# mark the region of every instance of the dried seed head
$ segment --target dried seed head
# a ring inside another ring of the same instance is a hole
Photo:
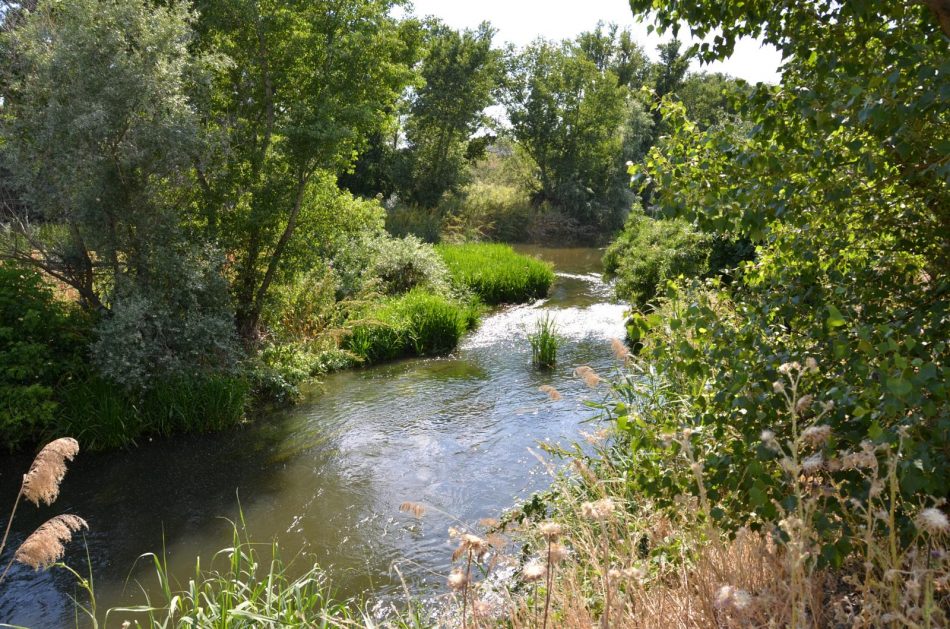
[[[522,572],[522,577],[525,582],[533,582],[539,580],[545,576],[546,572],[546,568],[543,563],[537,560],[532,560],[523,567]]]
[[[813,374],[817,373],[819,371],[818,366],[816,359],[812,357],[808,357],[805,361],[805,366],[808,371]]]
[[[726,585],[721,587],[716,594],[715,601],[715,606],[720,609],[729,610],[740,612],[748,608],[752,602],[752,597],[748,592],[730,585]]]
[[[539,391],[547,394],[549,398],[553,401],[557,401],[562,399],[561,395],[553,386],[549,385],[544,385],[538,388]]]
[[[616,508],[616,503],[610,498],[605,498],[594,502],[586,502],[581,505],[581,509],[582,515],[586,518],[594,520],[604,520],[610,517],[614,512]]]
[[[801,365],[796,361],[784,363],[778,368],[779,373],[784,375],[788,375],[792,373],[801,371]]]
[[[42,502],[48,505],[52,504],[58,496],[61,482],[66,472],[66,461],[70,461],[79,453],[79,443],[73,438],[60,438],[48,444],[38,453],[29,470],[23,477],[22,490],[23,496],[38,506]]]
[[[567,548],[558,543],[554,543],[549,546],[548,555],[551,564],[555,565],[567,558],[568,554]]]
[[[784,392],[785,386],[783,382],[779,380],[772,383],[772,388],[775,393],[779,393]]]
[[[801,437],[804,442],[812,446],[817,447],[823,446],[830,438],[832,433],[831,427],[827,425],[819,425],[815,426],[812,426],[803,431]]]
[[[626,578],[631,579],[639,583],[643,581],[646,575],[645,571],[639,568],[628,568],[623,570],[623,574]]]
[[[814,473],[820,470],[824,465],[824,460],[822,455],[820,453],[809,456],[803,459],[801,463],[802,470],[806,473]]]
[[[59,515],[49,520],[33,532],[21,545],[16,552],[14,558],[19,563],[30,566],[36,570],[47,568],[61,559],[65,551],[64,544],[72,540],[73,533],[83,529],[88,529],[88,525],[84,519],[74,515]]]
[[[399,508],[400,511],[412,514],[415,518],[420,518],[424,516],[426,512],[425,506],[419,503],[411,502],[408,501],[401,504]]]
[[[931,507],[921,511],[917,518],[917,523],[920,528],[925,531],[932,534],[944,534],[950,531],[950,522],[947,517],[943,512],[936,508]]]
[[[799,466],[795,462],[792,458],[788,457],[784,457],[778,462],[781,469],[791,476],[797,476],[800,470]]]
[[[795,411],[800,414],[803,413],[809,409],[814,401],[814,395],[807,394],[798,399],[795,405]]]
[[[468,584],[468,578],[464,572],[460,569],[454,569],[450,574],[447,580],[449,588],[455,591],[463,590]]]
[[[562,534],[563,528],[561,524],[554,522],[545,522],[540,525],[540,532],[547,541],[552,542],[557,541]]]
[[[591,367],[587,366],[584,366],[574,369],[574,375],[582,379],[586,385],[592,388],[596,387],[601,382],[601,378],[597,375]]]
[[[484,539],[478,536],[469,533],[465,533],[460,536],[460,541],[458,547],[453,555],[453,561],[466,554],[470,554],[477,559],[481,559],[490,549],[490,544]]]

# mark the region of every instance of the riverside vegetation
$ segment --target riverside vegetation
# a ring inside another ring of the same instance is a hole
[[[538,233],[588,237],[626,222],[607,259],[621,295],[632,303],[627,342],[616,342],[617,373],[608,377],[581,365],[575,373],[601,395],[602,430],[588,436],[590,448],[552,448],[553,487],[496,520],[450,531],[458,546],[444,623],[467,626],[639,626],[942,627],[950,623],[948,335],[948,55],[950,15],[943,4],[870,2],[738,3],[631,0],[631,7],[659,29],[716,35],[688,52],[708,61],[726,58],[743,35],[761,38],[784,54],[781,84],[750,87],[724,81],[716,107],[695,106],[711,81],[689,87],[680,45],[665,46],[660,64],[637,63],[633,41],[603,29],[562,45],[542,42],[518,53],[503,96],[512,125],[510,143],[482,155],[469,117],[446,122],[421,97],[401,106],[417,117],[411,132],[372,127],[348,186],[384,197],[390,231],[410,224],[431,239],[492,235],[525,223]],[[103,164],[68,153],[41,174],[26,167],[44,146],[68,147],[70,138],[43,135],[65,111],[42,107],[44,76],[79,92],[67,69],[84,67],[83,80],[107,75],[104,63],[69,55],[53,64],[45,53],[47,22],[5,13],[19,73],[5,81],[5,148],[20,206],[61,216],[67,200],[85,203],[86,213],[10,237],[21,263],[40,267],[86,308],[77,314],[55,301],[48,316],[23,316],[24,334],[10,335],[22,356],[66,356],[84,342],[83,318],[96,317],[116,333],[93,340],[99,372],[149,378],[142,365],[175,366],[187,363],[191,347],[175,347],[165,361],[111,362],[104,360],[147,311],[163,314],[148,329],[155,339],[195,339],[216,365],[190,365],[196,374],[228,374],[241,349],[220,341],[214,296],[222,288],[236,303],[237,335],[262,347],[282,347],[266,321],[286,321],[292,339],[294,317],[267,314],[280,285],[291,304],[298,280],[323,289],[329,307],[318,330],[340,329],[341,309],[360,308],[361,325],[403,330],[379,345],[400,349],[442,338],[463,320],[412,292],[387,295],[374,318],[365,283],[368,253],[356,267],[343,263],[367,224],[384,240],[380,205],[340,192],[324,173],[353,154],[348,134],[294,135],[332,122],[310,119],[324,102],[271,103],[259,55],[271,55],[246,28],[256,24],[266,37],[283,24],[237,20],[209,2],[195,19],[178,4],[160,9],[116,2],[103,12],[87,0],[71,3],[62,33],[101,31],[96,50],[115,38],[115,24],[157,22],[166,29],[145,42],[179,68],[170,90],[146,91],[136,79],[168,79],[133,54],[139,47],[113,46],[137,93],[184,94],[185,77],[211,72],[191,98],[209,97],[203,119],[171,106],[116,120],[151,120],[162,133],[142,135],[164,155],[199,121],[228,136],[241,159],[210,153],[176,168],[138,150]],[[381,114],[410,79],[402,65],[427,29],[397,24],[363,4],[340,41],[361,53],[316,61],[353,64],[377,81],[336,119],[362,129],[364,111]],[[390,184],[421,169],[426,154],[500,179],[446,179],[445,201],[491,186],[508,209],[495,213],[491,199],[453,216]],[[319,100],[348,85],[319,80],[291,61],[330,29],[317,4],[282,16],[297,28],[274,62],[285,63],[279,80],[330,87],[303,92]],[[451,34],[430,41],[426,85],[434,85],[446,58],[493,59],[485,31]],[[225,570],[213,598],[292,601],[239,565],[236,575]],[[71,189],[71,182],[132,181],[111,199],[139,208],[128,226],[94,204],[96,188]],[[42,397],[68,379],[56,362],[26,360],[25,374],[42,366],[36,388],[22,387],[42,412],[56,412]],[[324,598],[314,597],[297,624],[373,622],[339,612]],[[529,171],[530,193],[509,196],[498,172],[510,168],[513,177]],[[433,336],[409,323],[414,306],[440,313]],[[192,209],[170,234],[157,229],[175,201]],[[471,72],[477,111],[491,94],[490,73]],[[202,316],[183,331],[170,326],[185,304]],[[132,158],[141,177],[128,181],[110,168]],[[51,290],[18,269],[25,296]],[[264,103],[240,98],[243,81],[256,81]],[[335,265],[307,265],[308,241]],[[631,181],[606,166],[629,154]],[[153,601],[164,619],[180,599],[170,588],[167,601]],[[223,249],[225,256],[188,240],[195,230]],[[141,246],[139,228],[155,229],[164,239]],[[63,331],[62,343],[44,343],[46,324]],[[311,334],[310,356],[323,356],[322,336]],[[105,225],[134,229],[89,231],[88,215]],[[425,517],[426,505],[407,504],[405,517]],[[251,625],[237,605],[228,613],[232,623]],[[277,349],[259,359],[279,374]],[[338,281],[326,281],[313,268],[331,268]],[[239,120],[265,126],[249,137]],[[354,221],[328,231],[330,216]],[[239,61],[245,77],[214,52]],[[386,295],[382,274],[372,290]],[[176,181],[183,171],[197,184]],[[94,234],[107,242],[84,245]]]

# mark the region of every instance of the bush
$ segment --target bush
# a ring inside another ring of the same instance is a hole
[[[403,205],[397,202],[388,207],[385,222],[386,231],[398,238],[414,235],[428,243],[436,243],[440,241],[442,226],[442,217],[439,211],[435,209],[425,209],[415,206]]]
[[[521,303],[546,296],[555,277],[550,265],[532,257],[516,253],[510,246],[500,244],[471,243],[459,245],[441,245],[436,248],[448,267],[452,280],[457,286],[471,290],[486,304]]]
[[[432,246],[423,242],[415,236],[410,235],[403,238],[379,238],[370,243],[371,262],[369,269],[371,276],[379,279],[384,293],[388,295],[399,295],[418,287],[426,288],[441,295],[449,291],[448,272],[446,266]]]
[[[55,419],[62,403],[61,388],[85,374],[85,350],[90,334],[89,322],[80,312],[55,299],[52,290],[35,271],[4,262],[0,267],[0,445],[11,449],[37,441],[49,428]]]
[[[629,216],[624,230],[615,242],[608,247],[604,257],[605,272],[616,279],[615,289],[618,297],[642,308],[653,301],[666,282],[681,275],[691,278],[704,276],[708,273],[712,238],[693,229],[686,221],[679,219],[654,219],[635,211]]]
[[[476,306],[463,303],[420,289],[416,289],[402,296],[389,299],[373,307],[354,323],[342,346],[357,356],[366,363],[374,363],[409,356],[426,356],[447,354],[454,349],[465,332],[477,325],[478,315]]]
[[[528,193],[520,187],[496,183],[477,181],[465,187],[459,195],[452,197],[443,204],[442,211],[446,218],[444,227],[446,241],[461,242],[486,239],[503,242],[526,242],[529,238],[528,226],[532,222],[535,212]]]

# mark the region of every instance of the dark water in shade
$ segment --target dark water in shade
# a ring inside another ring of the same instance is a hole
[[[600,398],[571,375],[575,366],[587,364],[604,373],[614,366],[608,339],[623,336],[622,305],[610,303],[610,289],[599,280],[601,251],[591,249],[520,249],[553,262],[559,276],[548,300],[487,315],[480,328],[468,336],[454,356],[440,359],[412,360],[331,375],[311,388],[300,405],[231,432],[144,444],[132,452],[100,454],[81,453],[66,476],[60,499],[50,508],[21,507],[13,528],[27,532],[55,513],[72,512],[87,518],[90,528],[86,540],[101,609],[142,601],[135,580],[153,583],[148,569],[132,569],[139,554],[164,548],[174,575],[183,580],[192,574],[197,554],[206,566],[214,552],[230,544],[231,525],[223,518],[237,518],[240,503],[253,540],[267,542],[276,537],[288,559],[302,548],[326,569],[341,595],[393,592],[399,585],[394,562],[416,591],[438,590],[452,555],[446,532],[455,517],[468,523],[497,515],[516,500],[546,486],[548,478],[531,452],[539,441],[570,442],[591,413],[582,400]],[[39,628],[73,626],[74,579],[60,569],[38,574],[16,565],[0,591],[0,622]],[[525,330],[546,313],[552,314],[566,342],[559,353],[559,368],[546,374],[532,370]],[[0,499],[12,501],[28,457],[0,458]],[[418,501],[431,507],[422,521],[398,512],[403,501]],[[66,560],[86,574],[86,549],[74,542]],[[537,387],[554,385],[564,397],[553,403]],[[5,526],[9,507],[0,503],[0,526]],[[23,536],[15,534],[10,545],[15,548]]]

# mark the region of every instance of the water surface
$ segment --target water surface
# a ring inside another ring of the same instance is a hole
[[[230,523],[242,510],[252,537],[260,542],[277,538],[289,558],[302,549],[327,569],[341,595],[368,593],[380,597],[400,586],[392,566],[396,563],[416,591],[439,590],[448,571],[451,549],[446,532],[457,518],[465,523],[492,516],[550,482],[530,450],[540,441],[567,442],[576,438],[581,423],[592,415],[582,401],[600,396],[571,375],[574,367],[586,364],[605,372],[614,366],[608,339],[623,336],[622,306],[610,302],[610,289],[600,279],[600,250],[520,248],[553,262],[558,276],[549,298],[530,305],[504,309],[489,315],[453,356],[439,359],[416,359],[334,374],[311,386],[300,405],[230,432],[144,444],[130,453],[81,454],[67,475],[59,501],[51,508],[23,507],[15,523],[16,531],[28,531],[58,512],[77,512],[90,522],[86,541],[101,607],[140,602],[135,579],[149,583],[147,569],[132,570],[137,557],[147,551],[164,552],[175,575],[187,579],[199,554],[205,564],[213,553],[230,543]],[[58,570],[38,574],[17,565],[0,592],[0,621],[32,627],[72,626],[73,579]],[[544,314],[552,314],[565,340],[554,372],[533,371],[525,332]],[[0,498],[13,499],[28,457],[0,460]],[[429,513],[419,521],[398,511],[404,500],[427,504]],[[86,573],[82,543],[72,545],[68,561]],[[563,400],[551,401],[538,387],[550,383],[563,393]],[[0,525],[5,525],[6,511],[0,504]]]

